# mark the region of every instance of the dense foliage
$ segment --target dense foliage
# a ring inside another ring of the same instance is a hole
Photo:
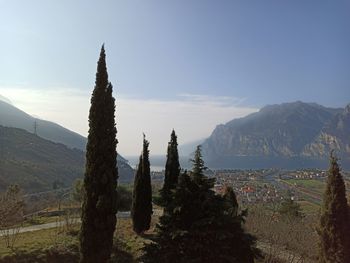
[[[332,151],[330,159],[330,165],[329,169],[326,189],[323,200],[322,212],[319,231],[320,239],[320,262],[325,263],[346,263],[350,262],[349,232],[350,232],[349,210],[346,197],[346,193],[344,181],[341,174],[337,160]]]
[[[0,229],[8,228],[23,221],[23,212],[24,206],[23,193],[18,185],[10,185],[4,193],[0,193]]]
[[[164,208],[164,210],[166,213],[170,204],[172,192],[175,189],[178,182],[178,178],[180,173],[180,166],[177,145],[178,147],[177,138],[174,129],[171,134],[171,139],[169,143],[168,142],[167,157],[165,171],[164,183],[162,188],[160,191],[161,200],[161,204]]]
[[[173,194],[171,203],[169,206],[169,212],[160,217],[160,221],[157,227],[157,233],[154,242],[145,246],[145,254],[143,258],[144,262],[220,262],[247,263],[254,262],[254,258],[259,257],[259,252],[255,246],[255,238],[244,232],[242,225],[247,212],[238,213],[237,206],[237,202],[232,190],[228,189],[225,196],[216,195],[212,189],[214,185],[214,179],[206,177],[203,173],[205,169],[204,163],[202,159],[200,147],[198,147],[195,153],[192,170],[188,175],[186,172],[180,175],[178,184]]]
[[[130,211],[132,203],[132,191],[127,188],[127,187],[119,185],[117,188],[117,194],[118,198],[117,199],[117,203],[118,211]]]
[[[117,143],[115,121],[115,101],[112,95],[112,85],[108,81],[108,76],[105,59],[105,51],[103,45],[97,67],[95,87],[91,99],[91,106],[89,116],[89,131],[86,155],[86,170],[84,180],[84,198],[82,212],[82,221],[80,235],[80,244],[81,262],[106,262],[109,260],[113,243],[113,235],[116,226],[117,198],[116,190],[117,184],[117,158],[116,147]]]
[[[278,210],[279,213],[284,217],[291,219],[302,218],[303,215],[301,209],[300,204],[299,204],[289,197],[282,201],[282,202]]]
[[[136,233],[140,234],[149,229],[150,227],[152,212],[152,192],[150,172],[149,152],[148,148],[149,144],[144,135],[143,144],[143,150],[139,160],[139,164],[135,175],[134,184],[132,206],[131,213],[133,224],[133,228]]]

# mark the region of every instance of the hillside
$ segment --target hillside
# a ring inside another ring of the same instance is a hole
[[[335,109],[324,107],[320,105],[312,103],[304,103],[298,102],[267,106],[263,108],[258,112],[239,119],[235,119],[223,125],[218,125],[208,139],[202,144],[203,148],[203,153],[208,162],[211,167],[226,167],[249,168],[274,167],[291,168],[304,167],[326,167],[329,150],[335,148],[339,156],[345,158],[342,163],[346,165],[349,159],[350,152],[348,132],[350,122],[348,121],[349,115],[349,106],[345,109]],[[331,144],[329,138],[331,136],[339,146]]]
[[[43,120],[35,118],[23,111],[19,109],[12,105],[10,101],[6,98],[0,95],[0,125],[2,126],[23,129],[30,133],[34,133],[34,124],[36,123],[37,127],[37,131],[36,133],[38,136],[50,141],[63,144],[72,149],[77,149],[81,151],[85,151],[87,139],[79,134],[71,131],[53,122]],[[128,182],[133,179],[133,173],[132,169],[128,163],[128,161],[118,154],[119,176],[119,180]]]
[[[24,130],[15,128],[9,128],[0,126],[0,189],[3,190],[7,185],[15,183],[19,185],[26,191],[39,191],[52,189],[52,185],[54,181],[59,181],[68,186],[77,178],[83,176],[84,159],[84,155],[81,150],[71,149],[62,144],[52,142],[41,138]]]
[[[39,119],[33,117],[23,111],[8,103],[0,99],[0,125],[8,127],[20,128],[32,133],[34,132],[34,127],[35,121],[37,124],[37,135],[45,139],[55,142],[61,143],[71,148],[76,148],[81,150],[85,149],[86,142],[86,138],[61,126],[57,124],[52,122]]]
[[[83,177],[85,162],[85,153],[77,149],[71,149],[64,145],[59,143],[55,143],[37,136],[22,129],[4,127],[0,125],[0,190],[4,190],[9,184],[18,184],[27,192],[32,192],[52,189],[53,182],[56,181],[62,182],[65,186],[69,186],[76,178]],[[128,181],[132,180],[133,172],[131,168],[124,162],[119,161],[119,181]]]

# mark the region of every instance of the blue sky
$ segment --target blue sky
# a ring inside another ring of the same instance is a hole
[[[350,102],[350,1],[300,0],[256,0],[246,1],[168,0],[83,1],[77,0],[43,1],[0,1],[0,94],[7,96],[17,105],[33,114],[56,121],[86,135],[86,119],[80,127],[75,120],[67,120],[67,113],[57,108],[51,110],[57,115],[48,115],[47,105],[39,102],[48,99],[52,92],[63,91],[52,100],[58,105],[80,93],[79,101],[89,96],[93,87],[99,50],[103,41],[106,46],[108,68],[110,79],[114,85],[116,97],[137,106],[142,102],[158,106],[165,102],[192,103],[204,102],[201,107],[212,105],[219,108],[231,107],[227,115],[214,116],[210,125],[205,126],[205,133],[198,132],[197,137],[206,137],[215,125],[257,110],[264,105],[299,100],[319,103],[327,106],[342,107]],[[184,136],[186,141],[193,140],[193,136]],[[166,133],[168,138],[168,131],[157,131],[153,133]],[[85,111],[88,104],[80,107]],[[163,108],[155,108],[156,113]]]

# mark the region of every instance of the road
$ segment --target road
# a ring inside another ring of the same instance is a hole
[[[9,234],[16,233],[22,233],[35,231],[53,228],[60,227],[68,223],[64,220],[61,221],[55,222],[37,225],[35,225],[24,227],[17,229],[16,228],[4,230],[0,230],[0,237],[6,235],[8,232]],[[117,214],[117,218],[129,218],[130,216],[130,211],[125,211],[127,212],[118,212]],[[79,223],[81,222],[80,218],[73,218],[72,220],[71,218],[71,223]]]

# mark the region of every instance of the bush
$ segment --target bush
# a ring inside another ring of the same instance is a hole
[[[124,186],[118,186],[117,189],[117,193],[118,197],[117,202],[118,211],[130,211],[132,202],[132,192]]]

